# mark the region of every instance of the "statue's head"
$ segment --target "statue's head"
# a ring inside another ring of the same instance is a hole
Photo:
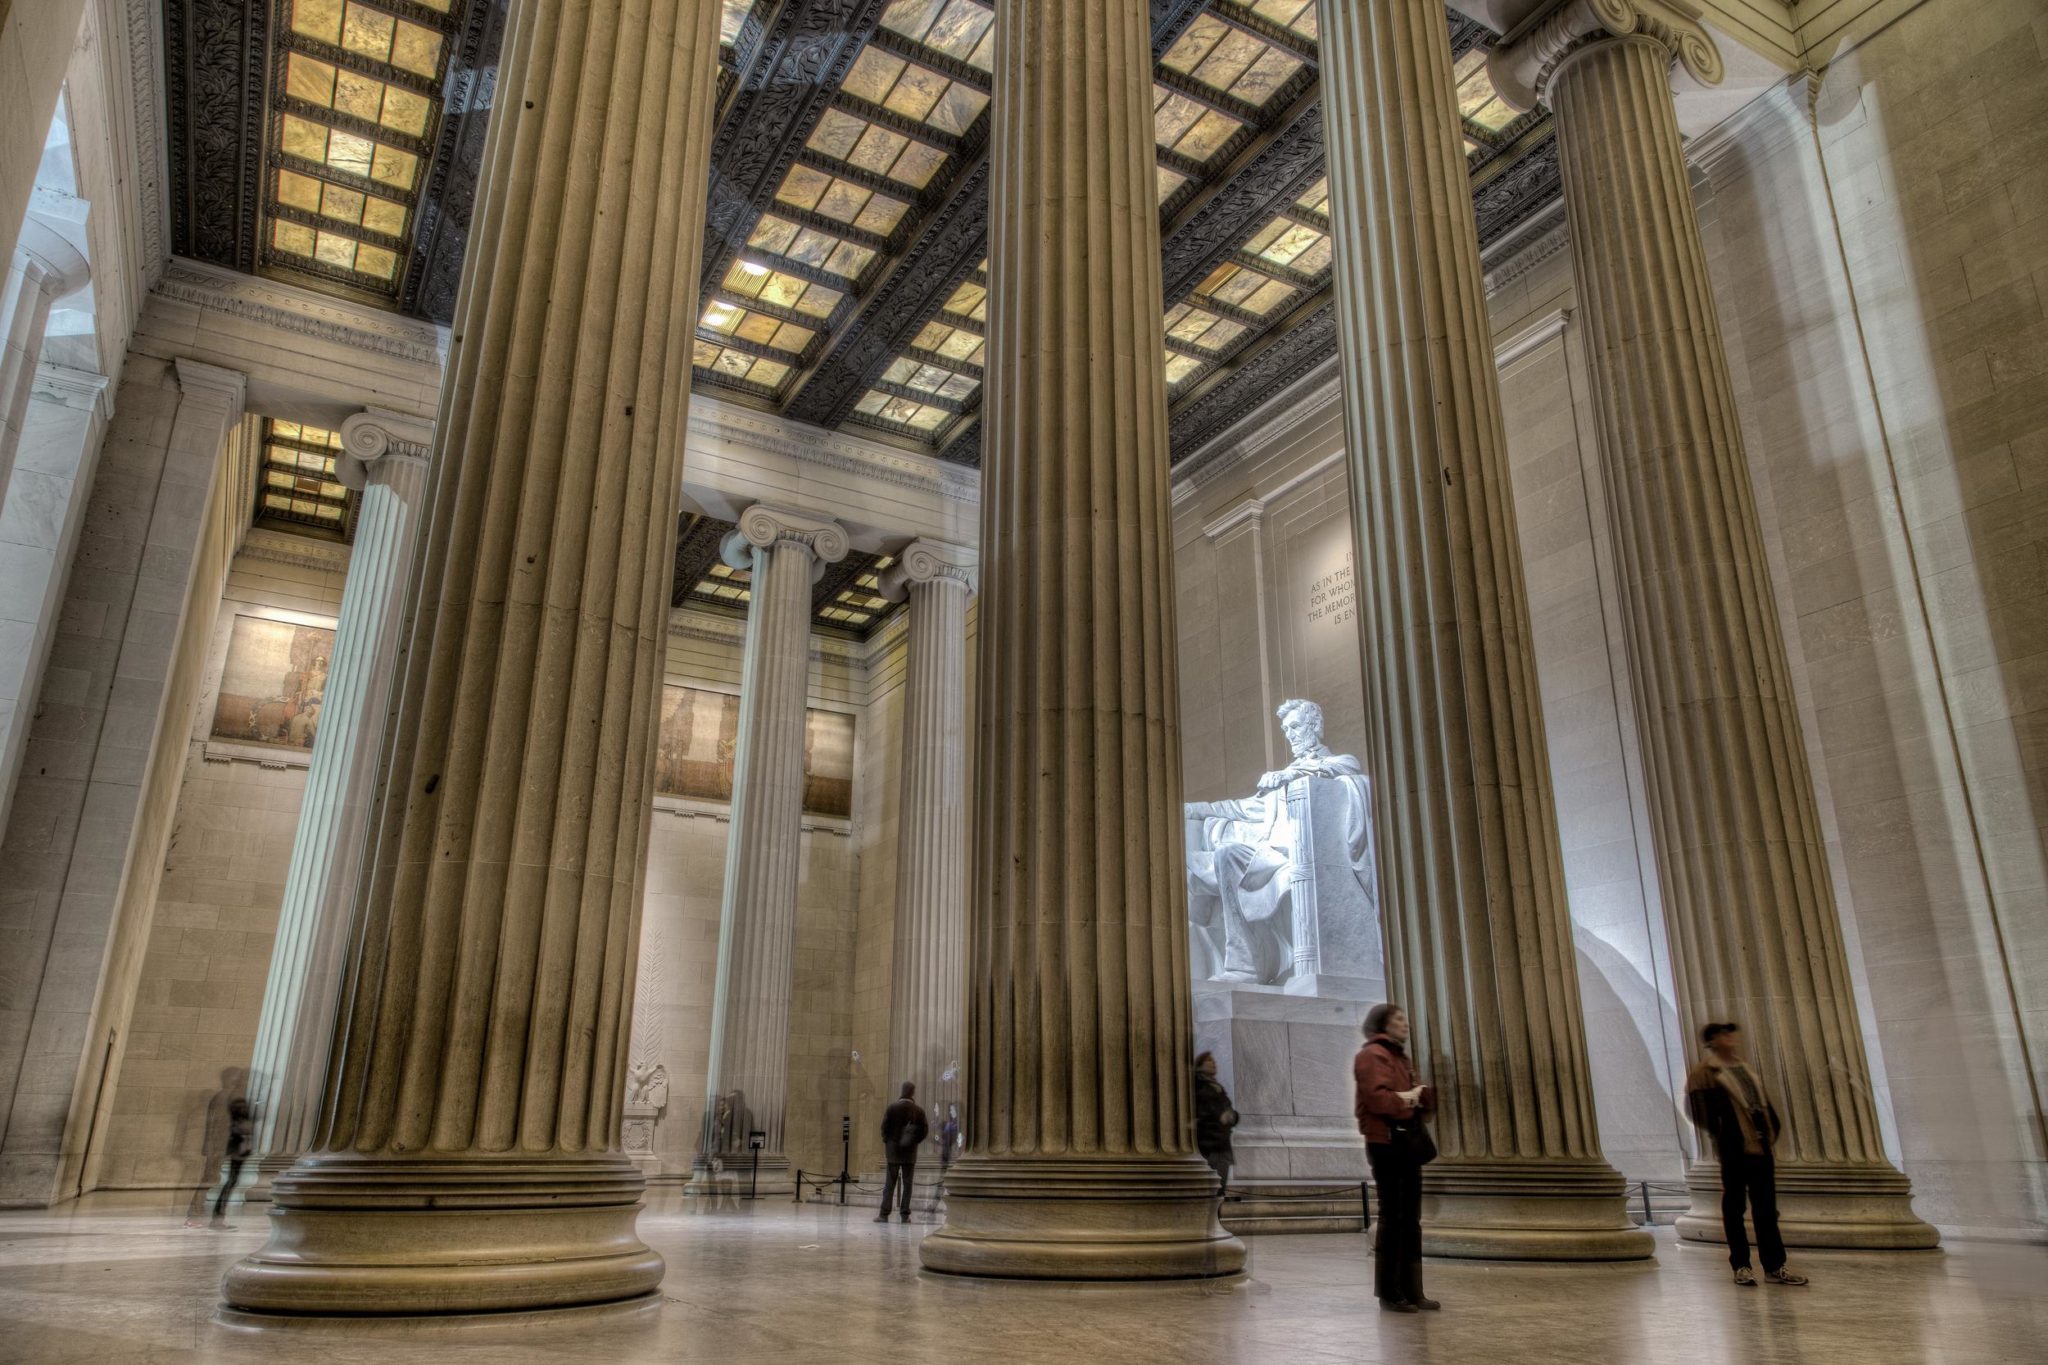
[[[1294,756],[1300,758],[1311,756],[1319,751],[1323,742],[1323,713],[1319,705],[1311,701],[1295,699],[1282,702],[1276,713]]]

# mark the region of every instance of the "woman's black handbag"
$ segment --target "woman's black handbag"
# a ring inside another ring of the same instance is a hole
[[[1438,1155],[1438,1149],[1425,1123],[1419,1116],[1408,1120],[1388,1120],[1387,1124],[1391,1137],[1391,1145],[1418,1167],[1432,1162]]]

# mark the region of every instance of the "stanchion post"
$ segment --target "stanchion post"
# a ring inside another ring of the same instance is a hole
[[[1359,1184],[1359,1190],[1361,1201],[1361,1235],[1369,1233],[1370,1217],[1370,1192],[1369,1182],[1362,1180]]]

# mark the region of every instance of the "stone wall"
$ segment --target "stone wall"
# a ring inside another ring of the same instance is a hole
[[[206,682],[190,715],[181,784],[125,1040],[113,1076],[107,1126],[93,1150],[98,1188],[171,1190],[170,1203],[218,1177],[207,1151],[210,1106],[223,1087],[222,1070],[250,1064],[306,773],[306,758],[283,751],[264,757],[253,749],[208,744],[208,736],[234,618],[243,614],[331,627],[340,604],[347,557],[337,545],[325,566],[243,553],[235,558],[206,647]]]
[[[1861,42],[1843,46],[1816,85],[1801,80],[1754,106],[1701,148],[1703,224],[1800,697],[1888,1130],[1923,1215],[1952,1232],[2038,1236],[2048,1213],[2041,1102],[2048,1038],[2048,464],[2048,133],[2048,17],[2027,0],[1929,0]]]

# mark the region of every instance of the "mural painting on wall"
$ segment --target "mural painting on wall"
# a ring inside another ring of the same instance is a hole
[[[315,739],[335,638],[333,629],[246,616],[235,617],[210,733],[217,739],[295,749],[311,750]]]
[[[656,764],[656,790],[663,794],[715,802],[731,801],[740,703],[738,696],[672,684],[664,687]],[[849,714],[811,710],[806,715],[804,810],[809,813],[843,817],[851,816],[854,720]]]

